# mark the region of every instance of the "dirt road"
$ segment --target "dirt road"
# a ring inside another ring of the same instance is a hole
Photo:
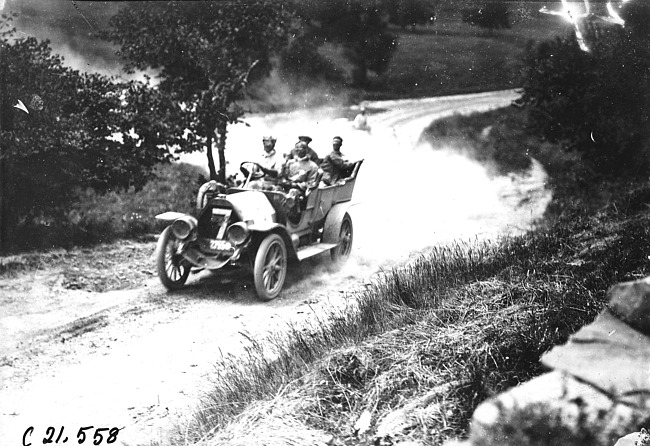
[[[56,260],[44,267],[0,280],[0,446],[41,445],[44,438],[77,444],[79,429],[87,426],[85,444],[90,444],[97,428],[121,428],[114,444],[143,445],[158,441],[165,445],[169,426],[184,420],[208,386],[213,364],[225,355],[237,354],[245,343],[293,323],[307,323],[330,306],[342,306],[377,272],[428,246],[460,238],[490,237],[523,230],[542,214],[551,196],[544,188],[545,174],[536,162],[526,176],[491,177],[487,169],[455,153],[416,145],[420,130],[433,119],[457,111],[481,110],[508,105],[516,95],[511,91],[459,97],[373,103],[368,106],[384,111],[371,114],[371,133],[352,130],[350,122],[314,112],[249,117],[247,127],[232,128],[229,144],[250,148],[229,154],[233,167],[261,150],[261,135],[271,133],[278,136],[278,144],[289,148],[298,134],[310,134],[320,154],[327,153],[332,136],[339,133],[344,139],[342,151],[350,158],[365,158],[354,195],[359,202],[352,210],[355,232],[353,256],[342,269],[333,270],[327,255],[309,261],[290,273],[284,293],[272,303],[256,301],[249,278],[243,277],[225,281],[208,274],[191,277],[186,289],[176,293],[166,293],[153,274],[153,243],[126,243],[119,247],[122,263],[84,265],[82,255],[76,268],[87,268],[86,281],[93,282],[93,271],[138,285],[129,289],[101,293],[89,291],[92,287],[71,283]],[[105,445],[111,431],[100,431]]]

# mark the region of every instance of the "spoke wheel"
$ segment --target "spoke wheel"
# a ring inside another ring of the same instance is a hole
[[[331,250],[331,257],[334,262],[344,262],[350,255],[352,250],[353,236],[353,226],[351,217],[346,213],[341,223],[341,226],[339,234],[338,245]]]
[[[276,234],[270,234],[262,241],[255,257],[254,274],[254,282],[258,298],[265,301],[271,300],[277,297],[281,291],[286,278],[287,268],[287,250],[283,238]]]
[[[182,256],[179,252],[180,241],[171,233],[171,227],[167,227],[161,234],[158,240],[156,250],[156,263],[158,275],[160,280],[165,287],[170,290],[180,289],[185,283],[190,273],[191,266]]]

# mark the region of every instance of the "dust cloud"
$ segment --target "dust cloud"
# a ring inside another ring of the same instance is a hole
[[[349,261],[339,270],[333,269],[326,258],[311,268],[308,277],[292,287],[305,290],[326,283],[331,285],[371,276],[380,270],[404,261],[429,247],[450,243],[467,242],[523,232],[542,214],[552,195],[545,188],[546,174],[539,163],[534,162],[529,172],[520,175],[494,176],[490,168],[468,158],[456,149],[434,149],[427,144],[417,143],[419,134],[406,139],[401,128],[385,125],[382,112],[370,116],[369,122],[372,128],[370,133],[353,129],[350,119],[340,118],[341,108],[331,108],[244,117],[245,124],[231,125],[227,144],[228,174],[236,173],[242,160],[259,160],[262,152],[262,135],[274,135],[277,139],[276,150],[284,154],[292,148],[299,135],[307,135],[313,138],[311,145],[322,158],[330,152],[332,136],[343,137],[342,153],[350,160],[364,159],[356,184],[350,213],[354,227],[353,253]],[[183,161],[205,166],[205,154],[183,155]],[[400,116],[408,116],[408,110],[399,109]]]
[[[49,40],[53,53],[63,57],[63,64],[75,70],[115,77],[122,80],[144,80],[144,73],[126,74],[122,69],[122,65],[116,53],[117,47],[111,43],[97,37],[98,31],[106,29],[110,17],[116,14],[124,2],[82,1],[84,2],[41,0],[5,0],[0,5],[0,9],[3,13],[14,12],[19,14],[14,23],[17,31],[16,38],[34,37],[40,41]]]

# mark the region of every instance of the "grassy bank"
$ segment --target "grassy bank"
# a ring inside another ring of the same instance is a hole
[[[431,127],[426,137],[436,143],[461,131],[480,148],[481,140],[488,146],[503,141],[516,141],[499,149],[500,162],[492,156],[493,165],[504,170],[522,168],[521,158],[532,154],[548,168],[556,196],[546,226],[528,234],[491,243],[459,244],[438,247],[407,265],[388,271],[369,287],[358,294],[357,310],[324,316],[321,324],[311,332],[296,328],[286,337],[273,337],[264,341],[251,342],[246,359],[232,358],[219,364],[212,391],[204,399],[194,425],[183,431],[183,441],[190,439],[212,445],[394,444],[401,440],[416,439],[427,445],[440,445],[447,439],[464,436],[473,410],[485,398],[542,373],[538,359],[545,350],[564,341],[603,309],[606,289],[618,282],[647,276],[649,263],[645,247],[650,241],[649,219],[650,189],[646,184],[629,181],[592,182],[593,177],[574,169],[574,159],[552,146],[521,138],[514,109],[463,120],[457,117]],[[603,446],[615,443],[617,432],[602,440]],[[492,129],[485,133],[486,121],[491,123]],[[487,156],[479,150],[469,156]]]

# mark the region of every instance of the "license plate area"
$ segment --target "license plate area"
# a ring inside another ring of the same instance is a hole
[[[216,239],[205,238],[200,241],[201,249],[202,251],[207,252],[217,253],[225,255],[230,255],[234,252],[234,248],[229,241]]]

